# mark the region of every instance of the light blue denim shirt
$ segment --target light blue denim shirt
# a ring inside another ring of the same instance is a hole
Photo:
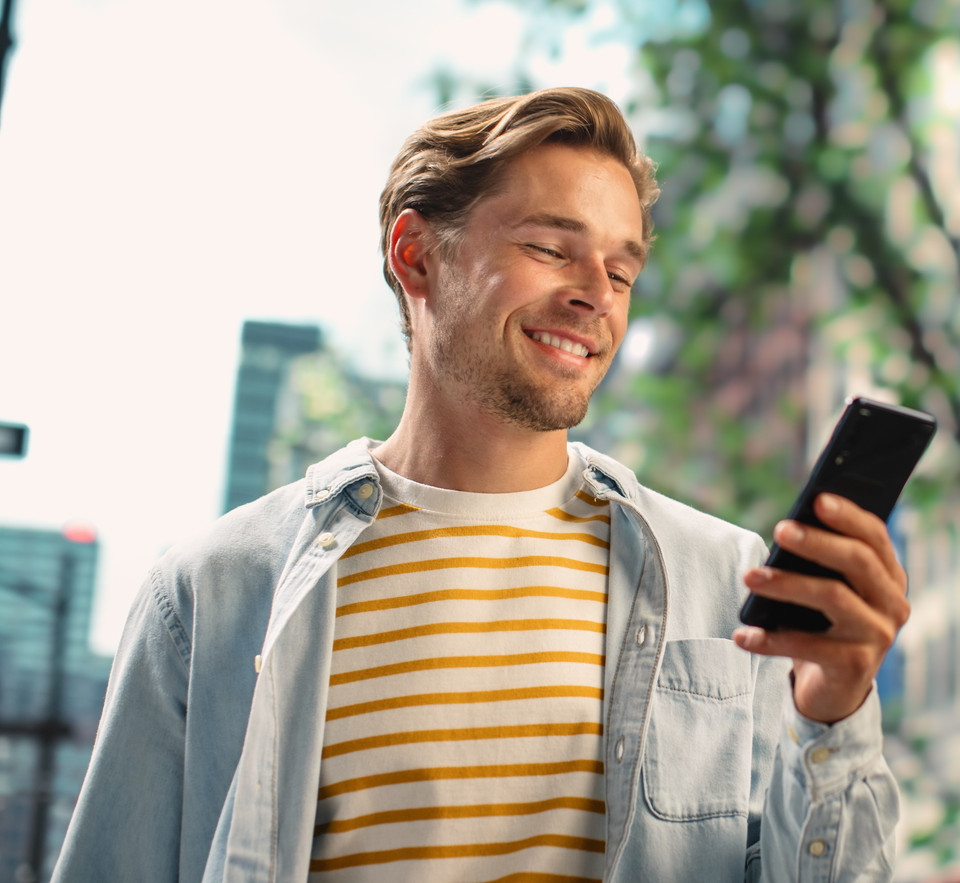
[[[306,881],[315,816],[335,609],[336,561],[377,514],[382,495],[367,441],[362,438],[311,468],[305,479],[225,515],[203,537],[171,549],[152,570],[132,609],[117,655],[91,765],[53,879],[56,883]],[[605,881],[837,881],[890,879],[899,796],[883,757],[876,691],[856,714],[831,728],[800,718],[790,700],[786,661],[750,656],[729,641],[743,594],[741,574],[765,556],[760,538],[645,489],[625,467],[582,446],[588,490],[611,503],[611,546],[604,704],[607,828]]]

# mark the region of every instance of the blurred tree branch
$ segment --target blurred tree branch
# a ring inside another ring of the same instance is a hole
[[[947,227],[945,217],[926,169],[919,160],[924,151],[914,134],[908,120],[906,99],[903,92],[895,58],[895,53],[891,46],[891,33],[915,30],[921,31],[925,40],[936,40],[939,35],[909,19],[905,14],[904,8],[896,9],[890,3],[879,0],[878,9],[882,11],[885,27],[878,27],[874,32],[870,48],[883,90],[890,102],[891,117],[897,124],[910,147],[909,164],[910,173],[917,185],[930,220],[942,231],[951,245],[960,269],[960,237],[950,233]]]

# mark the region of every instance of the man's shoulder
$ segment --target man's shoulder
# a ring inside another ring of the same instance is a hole
[[[195,582],[202,576],[216,574],[227,576],[274,569],[276,560],[288,549],[303,519],[306,479],[301,479],[229,511],[202,528],[181,538],[164,553],[156,566],[164,578],[182,582]]]
[[[342,448],[310,466],[304,477],[273,490],[254,500],[230,510],[196,533],[179,541],[164,555],[164,564],[179,570],[192,570],[210,564],[234,571],[246,567],[273,570],[285,562],[302,528],[310,510],[336,497],[345,487],[373,469],[365,440],[358,440]]]

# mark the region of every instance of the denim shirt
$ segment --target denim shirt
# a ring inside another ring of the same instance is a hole
[[[362,438],[310,468],[305,479],[224,515],[205,535],[168,551],[149,575],[132,608],[115,661],[93,756],[53,879],[57,883],[84,881],[302,883],[307,877],[317,799],[336,602],[336,561],[378,513],[382,495],[367,440]],[[859,711],[831,728],[799,717],[790,698],[787,661],[749,655],[730,640],[743,594],[741,574],[765,556],[759,537],[644,489],[627,468],[582,446],[587,489],[611,504],[611,541],[604,702],[606,813],[606,881],[838,881],[891,879],[898,792],[883,758],[876,690]]]

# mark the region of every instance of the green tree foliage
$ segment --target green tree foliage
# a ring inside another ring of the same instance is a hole
[[[656,341],[639,370],[623,363],[599,396],[585,432],[602,437],[656,487],[766,532],[788,504],[806,467],[805,454],[831,419],[846,393],[881,388],[903,403],[934,411],[941,423],[939,448],[910,490],[919,502],[956,481],[960,414],[960,47],[960,5],[926,0],[737,0],[708,4],[695,0],[649,4],[628,0],[516,0],[530,15],[532,30],[561,40],[565,27],[586,27],[595,39],[629,44],[634,62],[626,109],[649,154],[657,160],[663,192],[655,213],[659,239],[633,294],[633,315]]]

